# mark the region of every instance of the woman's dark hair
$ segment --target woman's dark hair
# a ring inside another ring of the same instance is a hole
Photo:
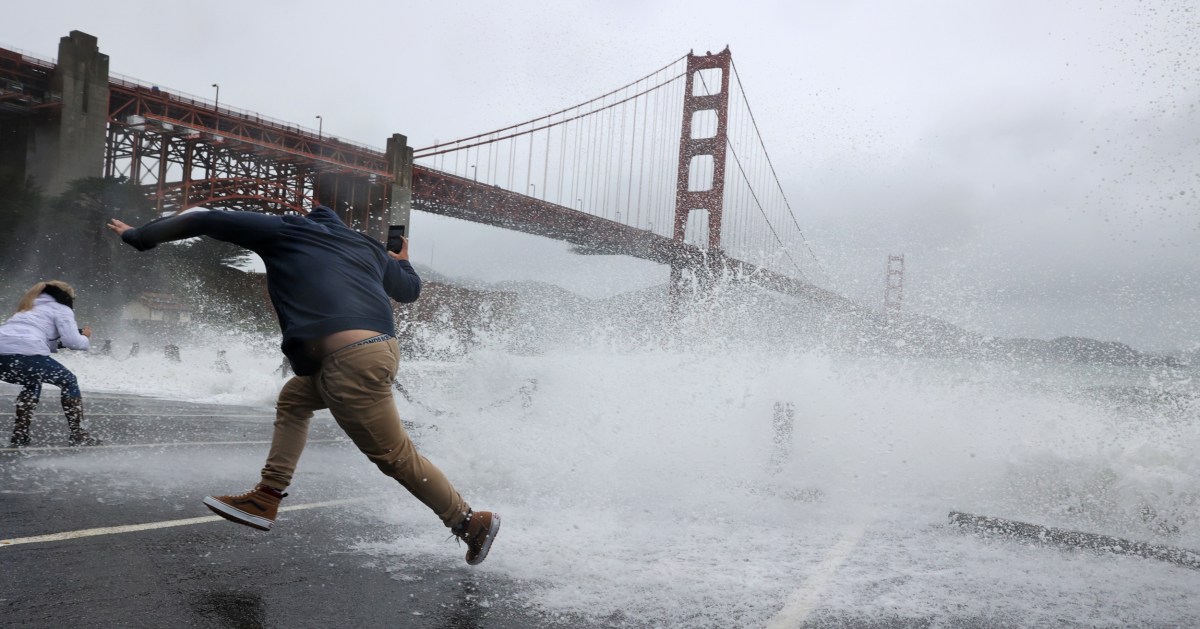
[[[59,303],[73,309],[73,297],[66,291],[58,287],[48,283],[41,293],[51,296],[53,298]]]

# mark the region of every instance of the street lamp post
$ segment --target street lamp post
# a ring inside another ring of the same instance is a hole
[[[529,187],[532,188],[532,192],[531,196],[532,196],[537,199],[537,191],[536,184],[530,182]]]
[[[216,126],[217,130],[219,130],[219,121],[220,117],[219,104],[219,97],[220,87],[218,83],[213,83],[212,86],[216,91],[214,103]]]
[[[469,166],[472,170],[472,175],[473,181],[477,181],[477,174],[476,165],[473,164]]]
[[[315,117],[318,121],[318,141],[322,141],[323,131],[323,117],[320,115],[316,115]]]

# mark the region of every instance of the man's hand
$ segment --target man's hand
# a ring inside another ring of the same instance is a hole
[[[82,335],[90,339],[92,335],[92,330],[91,326],[84,326],[81,331]]]
[[[408,251],[408,241],[406,237],[401,237],[403,244],[400,252],[398,253],[388,250],[387,252],[388,256],[395,260],[409,260]]]
[[[106,227],[120,236],[126,231],[132,228],[131,226],[115,218],[110,220]]]

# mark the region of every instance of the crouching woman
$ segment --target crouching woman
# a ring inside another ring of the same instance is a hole
[[[77,350],[87,350],[90,346],[91,327],[78,328],[73,309],[75,292],[69,284],[56,280],[37,283],[22,297],[15,314],[0,326],[0,380],[23,387],[16,400],[16,418],[10,446],[22,447],[30,444],[30,424],[39,401],[43,382],[55,385],[61,390],[61,401],[70,432],[69,443],[73,446],[97,446],[101,443],[81,428],[83,416],[81,393],[76,376],[49,355],[61,347]]]

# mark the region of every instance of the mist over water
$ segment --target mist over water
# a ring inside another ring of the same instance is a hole
[[[1200,573],[1162,562],[979,538],[947,526],[947,512],[957,510],[1200,550],[1198,386],[1192,368],[1000,363],[948,357],[902,358],[877,348],[848,350],[864,331],[756,290],[728,290],[685,314],[669,336],[649,313],[662,309],[663,294],[649,291],[617,314],[558,310],[539,302],[507,329],[485,333],[469,348],[451,330],[415,323],[404,332],[422,339],[423,354],[403,357],[397,403],[422,452],[441,467],[475,508],[502,512],[505,527],[482,571],[518,581],[517,602],[552,616],[620,626],[763,626],[800,592],[824,582],[809,620],[842,616],[873,618],[967,617],[999,625],[1116,626],[1142,623],[1188,625],[1200,621]],[[270,408],[280,385],[278,338],[212,333],[180,348],[180,363],[167,360],[160,349],[144,344],[135,358],[117,342],[111,356],[60,354],[88,390]],[[363,511],[396,527],[396,539],[355,544],[400,580],[410,564],[461,569],[461,552],[449,550],[435,518],[398,488],[395,500]],[[848,551],[836,571],[828,568],[832,550],[844,541]],[[332,464],[327,455],[307,456],[300,469]],[[365,475],[376,474],[366,461],[337,462]],[[791,407],[791,436],[775,427]],[[231,373],[218,370],[216,350],[225,350]]]

